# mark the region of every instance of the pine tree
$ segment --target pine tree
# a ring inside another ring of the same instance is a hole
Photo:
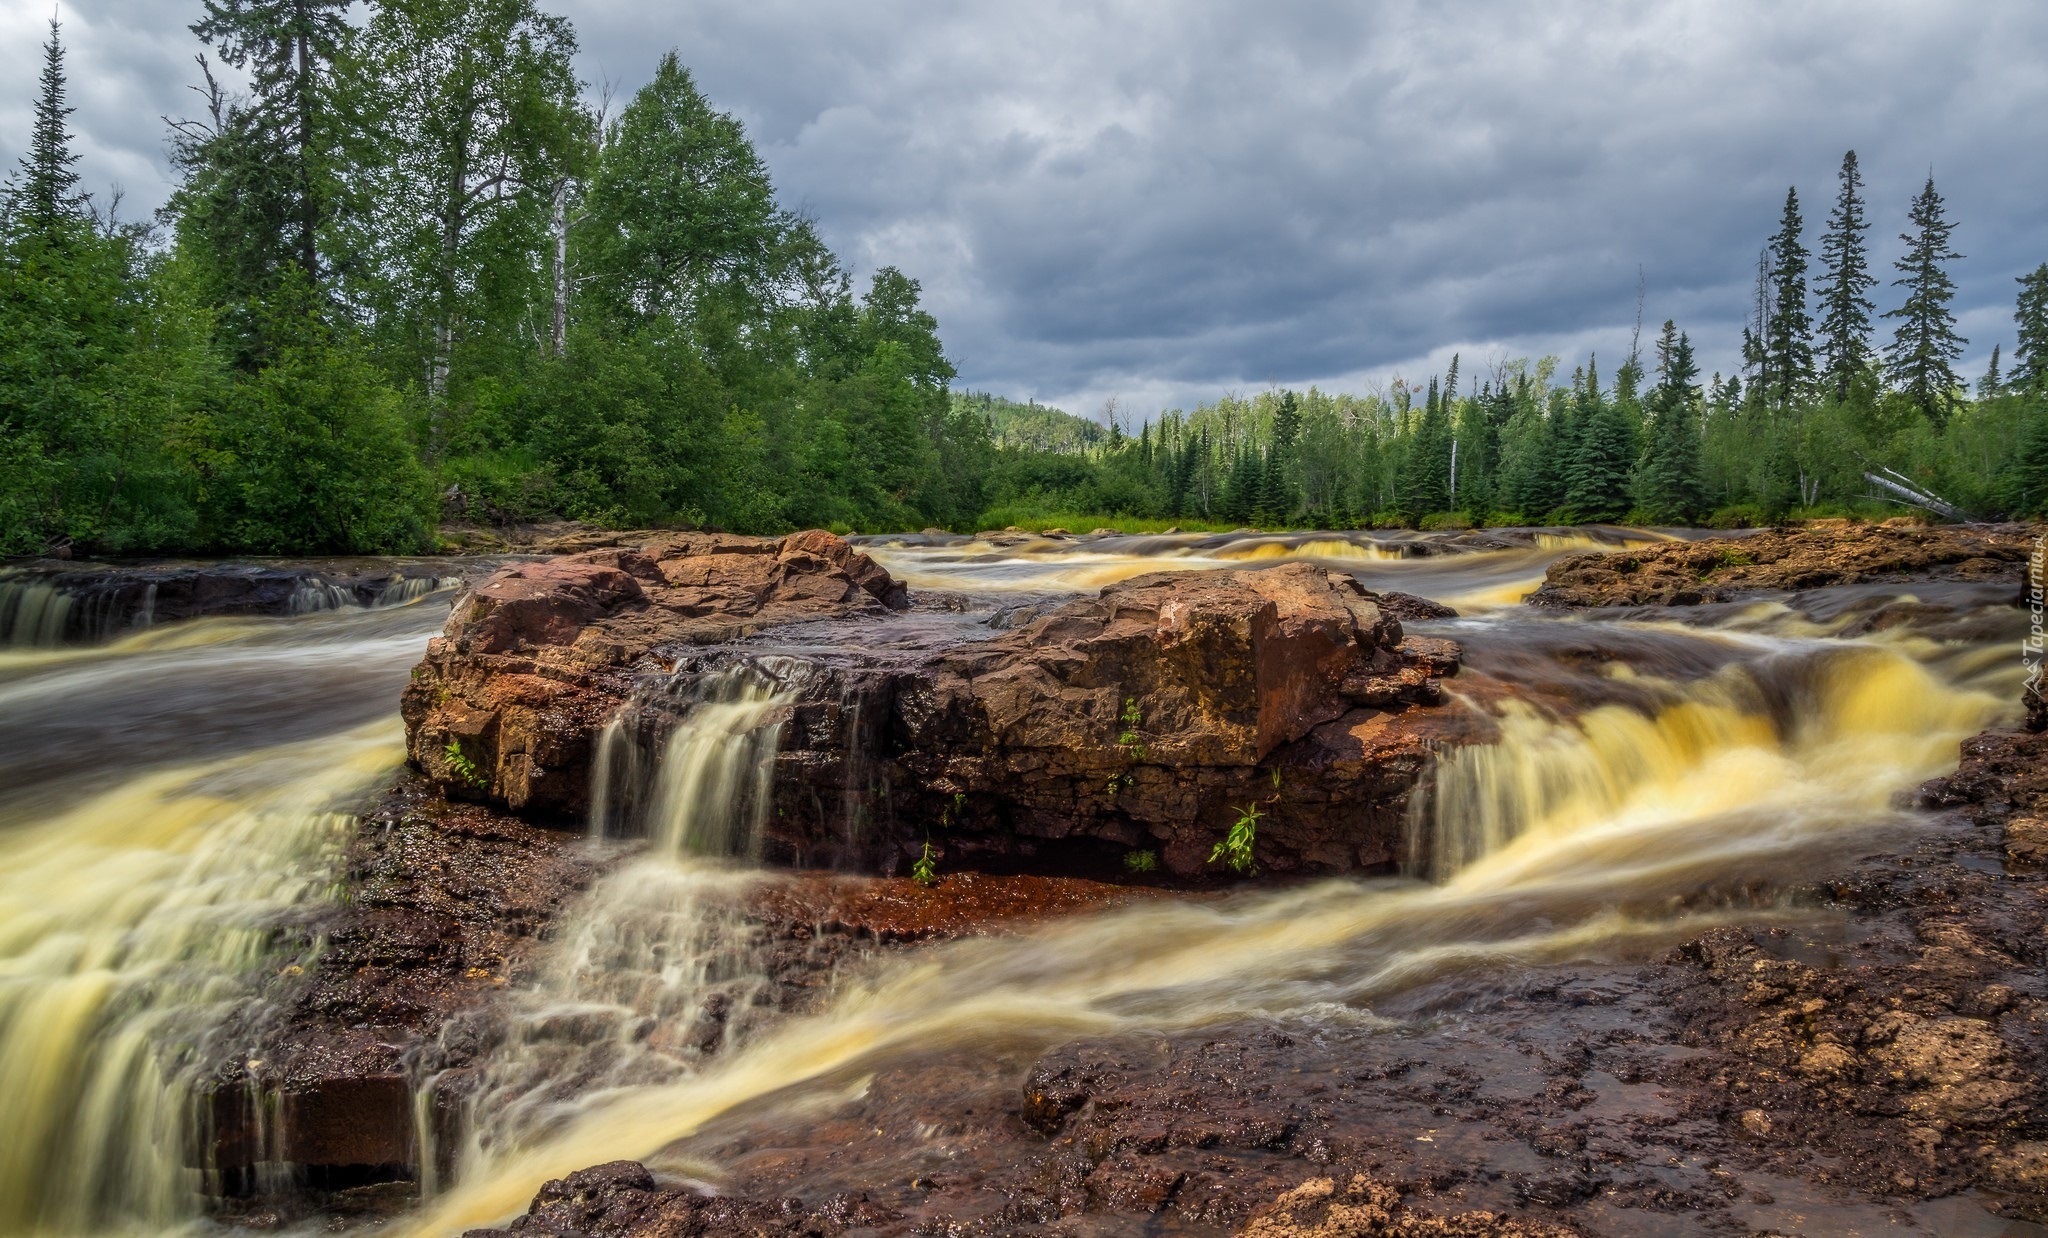
[[[1660,381],[1650,394],[1645,448],[1637,468],[1635,484],[1637,504],[1650,518],[1663,524],[1691,520],[1705,505],[1705,489],[1701,458],[1701,435],[1695,404],[1698,369],[1688,337],[1667,319],[1657,346]]]
[[[284,229],[270,242],[317,287],[322,279],[321,234],[334,197],[332,159],[334,145],[328,96],[330,68],[349,27],[343,15],[353,0],[204,0],[204,15],[190,27],[197,36],[216,47],[223,61],[249,73],[253,99],[241,119],[260,143],[274,151],[267,157],[284,165],[274,170],[273,190],[283,198],[275,217]]]
[[[1838,401],[1846,399],[1853,378],[1867,366],[1871,358],[1871,318],[1876,308],[1866,295],[1878,282],[1869,272],[1869,258],[1863,234],[1868,228],[1862,194],[1862,176],[1855,151],[1846,151],[1839,174],[1840,188],[1819,250],[1825,273],[1818,288],[1822,310],[1820,325],[1824,383]]]
[[[1930,174],[1922,191],[1914,198],[1908,217],[1915,231],[1901,235],[1909,251],[1894,264],[1903,276],[1892,283],[1907,290],[1905,302],[1884,316],[1901,320],[1887,359],[1887,378],[1938,428],[1945,425],[1961,380],[1952,367],[1968,341],[1957,335],[1950,305],[1956,288],[1944,265],[1963,256],[1949,248],[1953,224],[1943,216],[1943,203]]]
[[[1415,425],[1403,471],[1397,482],[1397,502],[1401,513],[1412,518],[1443,512],[1448,504],[1451,427],[1442,403],[1437,383],[1433,378],[1423,413]]]
[[[2015,320],[2018,330],[2013,366],[2006,382],[2015,389],[2048,391],[2048,263],[2043,263],[2032,272],[2017,279],[2021,286],[2015,312]]]
[[[1809,254],[1801,242],[1803,224],[1795,188],[1788,188],[1779,231],[1769,242],[1772,308],[1765,325],[1762,344],[1769,381],[1764,393],[1770,408],[1782,414],[1803,400],[1813,381],[1812,325],[1807,303],[1807,274]]]
[[[1293,455],[1301,424],[1298,402],[1294,392],[1283,392],[1277,404],[1269,445],[1259,483],[1254,519],[1262,524],[1282,524],[1290,521],[1300,505],[1297,490],[1293,483]]]
[[[67,81],[58,20],[50,19],[28,150],[20,161],[19,182],[9,187],[10,206],[19,226],[31,234],[50,239],[81,218],[85,200],[76,192],[78,155],[72,150],[68,118],[77,110],[67,104]]]
[[[1630,506],[1629,483],[1635,459],[1634,429],[1619,402],[1605,399],[1598,386],[1597,373],[1589,363],[1588,376],[1576,399],[1575,433],[1564,453],[1566,488],[1563,506],[1571,522],[1614,521],[1626,516]]]
[[[1985,375],[1978,382],[1977,393],[1980,400],[1993,398],[2000,394],[2003,386],[2000,371],[2000,346],[1995,343]]]

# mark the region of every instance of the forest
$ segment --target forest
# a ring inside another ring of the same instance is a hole
[[[706,526],[753,532],[1077,523],[1355,527],[1618,521],[1734,527],[1806,515],[1897,513],[1903,503],[1958,517],[2048,511],[2048,262],[2018,281],[2014,347],[1972,383],[1957,374],[1953,223],[1931,177],[1908,206],[1895,280],[1872,272],[1861,169],[1845,155],[1834,202],[1811,251],[1796,190],[1761,254],[1741,373],[1701,377],[1689,334],[1667,321],[1620,358],[1495,360],[1362,395],[1277,390],[1133,418],[1112,407],[1100,421],[951,387],[955,375],[915,278],[889,267],[858,283],[804,215],[783,206],[742,124],[706,99],[674,52],[616,109],[576,78],[573,27],[521,0],[273,0],[205,0],[196,23],[200,113],[169,124],[177,189],[151,219],[123,220],[118,196],[81,187],[61,28],[52,20],[23,156],[0,197],[0,553],[352,553],[432,551],[446,522]]]

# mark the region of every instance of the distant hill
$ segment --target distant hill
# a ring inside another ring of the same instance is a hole
[[[988,418],[993,440],[997,446],[1038,450],[1063,454],[1081,454],[1105,442],[1109,431],[1100,423],[1051,406],[1017,402],[985,392],[954,392],[953,399],[956,411],[974,411]]]

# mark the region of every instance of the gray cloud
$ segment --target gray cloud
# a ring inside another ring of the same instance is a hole
[[[631,91],[673,45],[715,101],[746,119],[787,200],[812,212],[834,247],[864,272],[892,263],[920,278],[966,384],[1093,409],[1110,394],[1141,410],[1279,383],[1361,388],[1388,376],[1503,355],[1626,351],[1640,263],[1651,324],[1673,316],[1699,340],[1709,364],[1729,368],[1759,246],[1774,227],[1786,185],[1797,184],[1815,243],[1842,149],[1856,147],[1867,172],[1878,259],[1895,255],[1907,200],[1931,166],[1958,222],[1960,309],[1975,374],[1992,342],[2011,340],[2012,277],[2048,258],[2047,62],[2022,50],[2048,46],[2048,8],[1987,0],[1952,3],[1419,4],[1065,3],[997,7],[876,0],[859,6],[739,0],[558,0],[583,37],[585,76]],[[166,193],[161,113],[189,109],[191,2],[84,0],[64,12],[91,181],[120,181],[143,208]],[[5,0],[0,29],[16,65],[31,66],[47,7]],[[0,150],[19,149],[32,77],[0,103]]]

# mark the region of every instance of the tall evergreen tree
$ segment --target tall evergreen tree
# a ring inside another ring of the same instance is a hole
[[[1909,249],[1894,265],[1902,274],[1892,285],[1906,289],[1905,302],[1884,316],[1901,320],[1886,361],[1887,377],[1937,428],[1945,425],[1962,381],[1952,367],[1968,341],[1957,334],[1950,306],[1956,288],[1944,265],[1963,256],[1949,247],[1954,224],[1944,217],[1944,204],[1930,174],[1922,191],[1914,198],[1908,216],[1914,231],[1901,234]]]
[[[1667,524],[1693,519],[1705,505],[1705,487],[1701,458],[1701,436],[1696,406],[1698,369],[1688,337],[1676,331],[1674,322],[1666,320],[1656,348],[1660,380],[1649,396],[1645,448],[1634,481],[1638,507],[1654,521]]]
[[[1823,276],[1818,288],[1822,310],[1819,325],[1824,383],[1838,401],[1846,399],[1853,379],[1871,360],[1870,327],[1875,309],[1867,294],[1878,282],[1869,272],[1869,257],[1863,234],[1868,230],[1860,169],[1854,149],[1845,153],[1839,173],[1839,189],[1820,248]]]
[[[1764,395],[1773,412],[1784,413],[1804,399],[1813,381],[1812,325],[1808,307],[1806,278],[1810,256],[1801,239],[1803,224],[1795,188],[1788,188],[1779,230],[1769,243],[1773,306],[1765,325],[1762,343],[1769,380]]]
[[[2048,263],[2043,263],[2032,272],[2017,279],[2021,286],[2015,310],[2015,320],[2018,332],[2012,367],[2007,381],[2010,386],[2023,390],[2048,390]]]
[[[348,30],[344,14],[354,0],[204,0],[204,14],[190,29],[215,48],[224,62],[248,72],[254,103],[242,110],[241,122],[275,164],[273,190],[283,198],[274,216],[280,231],[270,242],[317,288],[324,278],[321,247],[334,193],[336,169],[330,165],[341,136],[332,120],[331,79],[335,59]]]
[[[21,160],[17,181],[9,187],[9,202],[17,228],[37,237],[51,238],[82,217],[83,201],[76,191],[78,155],[72,150],[69,118],[76,110],[67,103],[67,81],[58,20],[50,20],[28,148]]]
[[[1597,386],[1597,375],[1589,368],[1588,378],[1577,396],[1575,416],[1576,432],[1565,456],[1567,479],[1563,506],[1572,522],[1606,522],[1624,518],[1630,507],[1630,480],[1636,455],[1634,429],[1619,401],[1607,399]]]
[[[1294,452],[1301,428],[1301,419],[1297,397],[1292,391],[1285,391],[1277,404],[1255,505],[1255,519],[1268,523],[1283,523],[1291,519],[1299,506],[1298,496],[1293,480]]]
[[[2000,345],[1994,344],[1986,372],[1977,384],[1977,396],[1981,400],[1994,398],[2003,392],[2003,384],[2000,368],[2001,358]]]

